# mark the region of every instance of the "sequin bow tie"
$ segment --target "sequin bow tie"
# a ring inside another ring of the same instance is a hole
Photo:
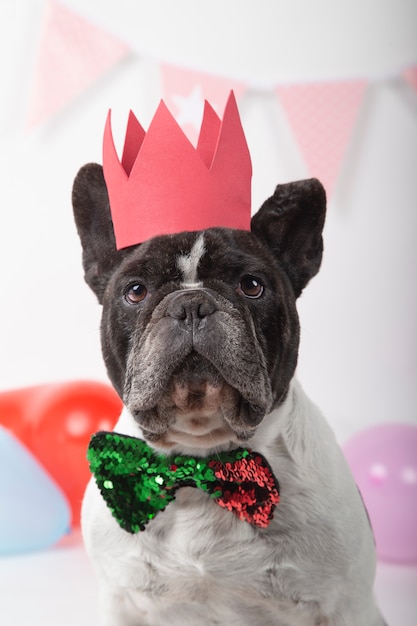
[[[183,487],[195,487],[204,491],[219,505],[231,511],[241,519],[261,528],[267,527],[272,519],[275,506],[279,503],[279,485],[264,457],[247,449],[238,448],[229,452],[222,452],[211,458],[200,458],[178,455],[168,457],[157,453],[142,440],[132,437],[111,432],[97,432],[91,439],[87,456],[91,469],[104,500],[120,526],[128,532],[135,533],[145,528],[146,524],[175,499],[176,489]]]

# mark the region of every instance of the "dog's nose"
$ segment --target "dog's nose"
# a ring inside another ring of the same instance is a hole
[[[172,297],[167,310],[167,315],[177,320],[186,321],[200,320],[214,313],[217,309],[214,299],[206,292],[194,290],[195,291],[183,292],[183,291],[175,293]]]

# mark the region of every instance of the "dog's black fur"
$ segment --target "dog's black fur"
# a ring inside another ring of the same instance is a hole
[[[206,251],[199,265],[199,275],[203,278],[206,294],[197,296],[205,301],[210,300],[210,289],[239,311],[238,319],[253,320],[263,356],[258,355],[254,343],[241,360],[252,366],[253,372],[242,376],[226,359],[222,368],[217,361],[215,369],[207,364],[214,360],[208,352],[206,338],[196,355],[196,347],[175,345],[171,353],[165,346],[160,368],[166,371],[159,384],[162,389],[181,365],[184,358],[188,379],[192,369],[194,378],[199,368],[214,379],[220,373],[241,395],[246,404],[245,419],[248,425],[235,424],[241,437],[246,438],[262,417],[284,399],[296,367],[299,341],[299,326],[295,302],[308,282],[319,270],[323,252],[322,232],[325,216],[325,192],[319,180],[311,179],[277,186],[274,195],[267,200],[251,221],[251,231],[208,229],[204,236]],[[160,398],[152,397],[140,407],[134,407],[128,398],[133,376],[138,376],[138,367],[128,367],[129,357],[136,349],[136,337],[140,337],[159,303],[165,301],[160,316],[172,316],[166,309],[175,293],[180,290],[178,270],[174,257],[166,258],[170,254],[189,251],[197,234],[193,232],[184,232],[176,235],[157,237],[140,245],[117,251],[102,166],[88,163],[78,173],[73,190],[74,215],[82,244],[85,279],[103,306],[101,332],[103,353],[109,376],[116,390],[146,431],[149,439],[159,434],[166,424],[161,424],[162,409],[156,416],[152,413],[153,405]],[[256,299],[242,299],[236,291],[243,271],[245,275],[256,275],[266,286],[261,307]],[[126,306],[124,295],[127,285],[138,280],[144,282],[151,295],[139,308]],[[227,341],[216,324],[217,342]],[[258,374],[266,355],[265,376]],[[218,266],[227,269],[219,281]],[[279,307],[279,315],[272,314],[272,309]],[[253,381],[253,390],[247,383]]]

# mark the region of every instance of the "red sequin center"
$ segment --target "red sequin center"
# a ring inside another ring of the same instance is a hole
[[[216,499],[219,505],[235,513],[241,519],[262,528],[266,528],[272,518],[274,508],[279,502],[279,495],[275,480],[269,467],[263,464],[262,458],[258,456],[254,458],[244,458],[237,460],[233,463],[228,462],[223,464],[214,460],[209,463],[215,475],[220,480],[222,494]]]

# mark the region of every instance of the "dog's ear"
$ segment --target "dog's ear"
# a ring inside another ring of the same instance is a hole
[[[298,297],[311,278],[318,272],[321,262],[323,249],[322,232],[325,220],[326,204],[326,197],[324,188],[318,180],[314,178],[276,186],[274,193],[261,207],[253,217],[251,223],[251,230],[271,251],[290,279],[296,297]]]
[[[123,255],[123,251],[117,252],[107,190],[103,174],[102,166],[94,163],[89,163],[80,169],[74,181],[72,193],[72,201],[75,220],[83,251],[83,265],[85,273],[85,280],[97,296],[100,304],[109,278],[116,264]]]

